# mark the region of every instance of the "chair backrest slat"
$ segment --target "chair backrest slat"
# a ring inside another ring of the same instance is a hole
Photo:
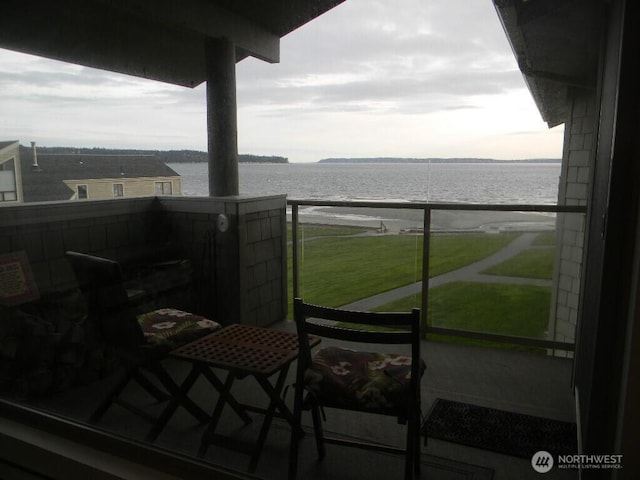
[[[412,321],[412,313],[408,312],[372,312],[358,311],[339,309],[316,305],[303,303],[303,309],[306,316],[326,319],[339,322],[348,323],[354,323],[373,326],[405,328],[410,329]]]
[[[313,322],[313,320],[307,322],[305,327],[308,334],[329,338],[347,341],[366,343],[399,344],[410,344],[412,340],[412,335],[411,331],[403,330],[391,330],[390,327],[383,327],[389,329],[385,331],[366,330],[365,328],[371,328],[371,325],[358,323],[352,327],[348,326],[325,325]],[[357,327],[362,326],[362,328]]]
[[[144,343],[144,336],[136,318],[135,310],[131,304],[124,286],[122,273],[119,263],[110,259],[73,251],[67,251],[65,255],[69,261],[75,274],[80,289],[85,296],[88,304],[90,316],[94,318],[103,334],[109,343],[124,345],[132,345]]]
[[[411,345],[412,358],[420,358],[420,310],[415,308],[408,312],[366,312],[338,309],[304,303],[302,299],[296,298],[294,302],[294,316],[300,339],[300,357],[303,362],[310,360],[310,349],[307,336],[310,335],[352,342],[383,344],[402,344]]]

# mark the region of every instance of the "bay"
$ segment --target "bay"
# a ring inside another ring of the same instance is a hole
[[[243,163],[239,165],[240,194],[245,195],[265,195],[284,194],[293,199],[416,201],[451,203],[522,204],[552,205],[557,203],[558,185],[561,167],[560,163],[505,163],[358,164],[297,163],[289,164],[255,164]],[[208,196],[208,163],[168,163],[170,167],[182,176],[183,195],[191,196]]]

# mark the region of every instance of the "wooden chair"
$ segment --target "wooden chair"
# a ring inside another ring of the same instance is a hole
[[[318,453],[320,460],[325,457],[325,443],[366,448],[405,455],[405,480],[420,472],[420,380],[426,366],[420,357],[420,309],[414,309],[410,312],[379,313],[347,311],[307,304],[297,297],[294,301],[294,314],[299,340],[299,355],[295,389],[294,412],[290,452],[289,480],[296,479],[302,410],[311,410]],[[324,436],[321,420],[320,410],[328,407],[397,417],[399,423],[407,425],[406,445],[404,449],[359,441]],[[308,341],[308,335],[352,342],[374,344],[404,344],[410,347],[411,355],[372,352],[371,347],[356,351],[335,346],[324,347],[312,356]],[[342,322],[347,322],[354,326],[342,327]]]
[[[145,439],[153,441],[159,434],[178,404],[184,407],[197,419],[202,422],[209,421],[209,416],[184,394],[163,366],[162,362],[171,350],[221,328],[219,324],[203,317],[179,309],[165,308],[140,313],[134,300],[145,297],[145,292],[135,288],[128,288],[123,281],[120,265],[113,260],[68,250],[66,256],[75,274],[79,287],[87,301],[89,318],[95,325],[101,339],[110,351],[114,353],[125,369],[125,374],[100,403],[89,419],[93,423],[97,422],[114,402],[154,424]],[[120,397],[127,385],[132,381],[137,383],[158,401],[175,400],[155,419],[145,411]],[[153,376],[165,390],[161,390],[152,380]]]

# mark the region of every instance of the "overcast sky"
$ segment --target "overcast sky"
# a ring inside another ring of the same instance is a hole
[[[270,64],[249,58],[236,65],[240,153],[286,156],[293,162],[315,161],[329,157],[479,157],[503,159],[561,157],[563,127],[549,129],[542,120],[520,74],[491,0],[349,0],[281,40],[281,63]],[[0,140],[19,140],[25,146],[32,140],[43,146],[60,146],[206,150],[205,86],[190,89],[43,59],[0,49]]]

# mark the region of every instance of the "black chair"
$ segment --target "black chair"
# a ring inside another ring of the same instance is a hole
[[[132,285],[127,286],[123,280],[120,266],[117,261],[68,250],[66,256],[75,274],[79,287],[87,301],[89,319],[94,322],[101,340],[124,366],[125,374],[100,403],[89,419],[93,423],[97,422],[114,402],[154,424],[145,439],[154,441],[178,405],[184,406],[199,422],[208,422],[209,416],[186,396],[161,363],[171,350],[220,328],[219,324],[203,317],[181,310],[165,308],[144,312],[139,312],[135,300],[145,297],[145,292]],[[136,382],[159,402],[174,399],[157,418],[119,396],[131,381]],[[165,390],[161,390],[152,380],[153,376]]]
[[[307,304],[297,297],[294,301],[294,314],[299,340],[299,355],[295,389],[294,412],[294,424],[292,428],[289,473],[289,480],[296,478],[297,470],[302,410],[311,410],[318,453],[320,460],[325,456],[325,443],[366,448],[405,455],[405,480],[420,472],[420,380],[425,369],[425,364],[420,357],[420,313],[418,308],[408,312],[381,313],[348,311]],[[323,431],[320,412],[328,407],[397,417],[399,423],[407,425],[406,445],[405,449],[342,438],[328,438]],[[374,344],[404,344],[410,347],[411,355],[372,352],[370,347],[364,351],[348,349],[336,346],[324,347],[312,356],[308,340],[308,335],[352,342]]]

